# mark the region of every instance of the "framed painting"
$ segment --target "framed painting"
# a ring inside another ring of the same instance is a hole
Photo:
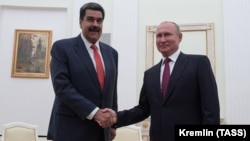
[[[50,55],[50,51],[52,36],[52,31],[50,30],[34,30],[20,29],[16,29],[15,32],[14,48],[13,53],[12,67],[12,71],[11,76],[14,77],[18,77],[37,78],[49,78],[49,69]]]

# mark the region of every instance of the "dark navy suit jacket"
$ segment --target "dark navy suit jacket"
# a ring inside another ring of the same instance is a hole
[[[108,45],[101,42],[99,44],[105,66],[105,83],[104,90],[102,93],[99,83],[95,68],[93,63],[82,39],[80,35],[74,38],[60,40],[55,42],[52,47],[51,54],[52,57],[50,66],[51,72],[51,77],[55,94],[55,98],[50,121],[47,138],[56,141],[109,141],[110,129],[108,128],[104,129],[99,126],[94,120],[90,120],[86,118],[97,106],[100,108],[111,108],[117,112],[117,87],[118,55],[117,51]]]
[[[181,52],[176,62],[170,77],[168,88],[165,101],[161,96],[160,83],[160,78],[161,62],[146,71],[145,71],[142,89],[140,95],[139,104],[131,109],[118,112],[118,121],[117,126],[119,127],[130,124],[136,123],[150,116],[151,117],[150,134],[150,141],[174,141],[174,125],[179,124],[220,124],[220,112],[217,88],[217,86],[214,75],[212,71],[210,63],[207,57],[202,55],[186,55]]]

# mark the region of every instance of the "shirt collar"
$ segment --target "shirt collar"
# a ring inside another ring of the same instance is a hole
[[[83,35],[83,33],[81,33],[81,37],[87,49],[91,47],[92,43],[89,42]],[[99,51],[100,48],[99,47],[99,39],[95,44]]]
[[[178,50],[168,57],[171,61],[172,62],[174,62],[175,63],[180,53],[180,49],[178,49]],[[163,57],[162,60],[162,66],[164,63],[164,59],[165,61],[166,57]]]

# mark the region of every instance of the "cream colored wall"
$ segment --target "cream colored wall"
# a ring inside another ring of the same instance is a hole
[[[68,27],[72,26],[72,20],[73,4],[71,0],[62,0],[64,1],[59,0],[55,0],[51,1],[52,0],[47,0],[39,1],[39,0],[34,2],[33,0],[21,0],[23,1],[17,0],[0,0],[0,9],[1,11],[1,6],[9,6],[26,7],[34,7],[54,8],[66,8],[67,10],[67,17],[68,19],[66,21]],[[70,36],[72,32],[72,28],[67,28],[67,32],[68,36]]]
[[[143,73],[145,69],[146,43],[145,37],[146,31],[146,26],[151,25],[157,25],[161,22],[167,20],[176,22],[177,24],[200,23],[214,23],[215,33],[215,46],[216,68],[216,79],[218,84],[218,88],[220,97],[221,114],[224,118],[225,104],[224,67],[223,38],[223,31],[222,27],[223,23],[222,18],[223,20],[222,13],[222,0],[191,0],[187,1],[179,0],[139,0],[138,9],[138,58],[138,65],[137,70],[138,78],[137,76],[138,86],[137,93],[139,93],[143,78]]]

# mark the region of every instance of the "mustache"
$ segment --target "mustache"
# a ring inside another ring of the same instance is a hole
[[[88,29],[88,30],[92,32],[99,32],[100,30],[100,28],[95,26],[93,26]]]

